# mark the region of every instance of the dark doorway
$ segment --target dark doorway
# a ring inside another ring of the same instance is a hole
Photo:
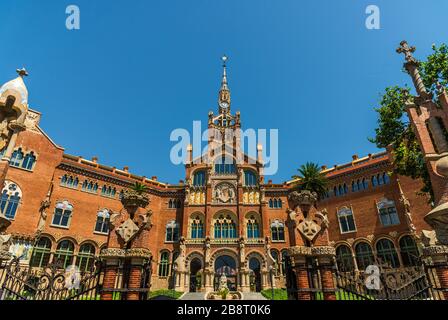
[[[237,275],[236,264],[235,260],[231,256],[224,255],[217,258],[215,262],[215,268],[214,287],[216,291],[219,289],[219,282],[221,275],[225,274],[227,278],[227,285],[230,291],[237,291]]]
[[[190,266],[190,292],[197,292],[200,288],[202,284],[201,281],[201,275],[197,273],[202,269],[202,266],[201,261],[197,258],[195,258],[191,261]]]
[[[251,258],[249,261],[249,267],[251,271],[250,276],[250,287],[251,291],[260,292],[261,290],[261,269],[259,260],[255,258]]]

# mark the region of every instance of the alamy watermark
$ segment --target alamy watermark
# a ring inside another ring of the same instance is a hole
[[[366,8],[365,13],[368,14],[368,15],[365,21],[365,25],[367,29],[372,30],[376,29],[377,30],[381,28],[380,23],[380,10],[378,6],[374,5],[368,5]]]
[[[79,30],[80,28],[80,10],[78,6],[76,5],[70,5],[66,7],[66,11],[64,12],[68,15],[66,18],[66,28],[69,30]]]
[[[277,173],[279,160],[278,147],[278,129],[248,129],[244,130],[240,129],[227,128],[223,131],[213,128],[209,128],[202,131],[201,121],[193,121],[193,129],[192,134],[186,129],[182,128],[178,128],[172,131],[170,137],[170,141],[177,143],[171,148],[170,155],[170,160],[175,165],[191,163],[202,163],[209,160],[212,161],[218,157],[224,155],[219,161],[224,161],[224,164],[241,164],[245,163],[254,164],[260,160],[264,165],[264,175],[273,175]],[[191,145],[192,150],[188,150]]]

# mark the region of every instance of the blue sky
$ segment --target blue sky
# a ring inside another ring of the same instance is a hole
[[[31,74],[27,79],[30,106],[43,113],[41,127],[69,153],[87,158],[98,156],[101,163],[120,168],[127,165],[133,173],[150,177],[156,174],[161,181],[175,183],[184,178],[184,168],[170,163],[170,132],[177,127],[192,131],[192,120],[202,120],[206,126],[208,110],[216,110],[221,70],[220,56],[225,53],[230,57],[228,69],[233,111],[240,110],[244,128],[279,129],[279,169],[276,175],[267,178],[279,183],[289,179],[297,167],[308,160],[329,166],[350,161],[353,154],[365,155],[379,150],[366,139],[373,135],[377,117],[373,109],[386,86],[412,82],[401,70],[403,58],[395,53],[395,49],[403,38],[417,47],[416,57],[423,58],[431,52],[431,44],[447,42],[447,22],[448,2],[440,0],[424,1],[409,0],[379,1],[346,0],[337,1],[261,0],[121,1],[86,0],[60,1],[13,0],[0,2],[0,36],[2,43],[0,58],[0,84],[15,77],[15,68],[25,66]],[[70,31],[65,28],[65,9],[70,4],[78,5],[81,12],[81,30]],[[370,4],[376,4],[381,10],[381,30],[365,29],[365,8]]]

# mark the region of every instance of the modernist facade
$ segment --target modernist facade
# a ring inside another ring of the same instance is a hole
[[[9,252],[36,267],[42,267],[55,257],[61,258],[66,266],[74,264],[83,269],[88,268],[106,245],[109,235],[109,220],[113,214],[122,210],[121,195],[136,182],[146,185],[150,201],[148,208],[152,211],[150,236],[145,246],[151,253],[151,285],[152,289],[174,287],[183,291],[203,290],[206,285],[211,286],[216,279],[207,277],[204,271],[211,269],[217,274],[227,273],[230,288],[257,291],[271,286],[270,271],[275,274],[275,287],[285,287],[285,262],[288,249],[294,236],[288,227],[288,216],[292,209],[288,196],[298,183],[294,180],[278,184],[265,180],[263,174],[262,146],[257,147],[257,159],[252,159],[240,152],[240,137],[237,132],[241,125],[239,112],[233,114],[231,108],[231,97],[225,66],[218,101],[218,114],[209,113],[208,120],[210,135],[208,153],[199,159],[193,159],[190,146],[183,183],[174,185],[132,174],[127,167],[122,169],[99,163],[98,158],[87,159],[65,153],[64,148],[52,141],[39,125],[41,114],[30,109],[24,123],[26,128],[18,134],[13,150],[4,150],[2,156],[10,160],[3,188],[0,209],[13,222],[8,230],[14,239]],[[418,235],[422,229],[431,229],[422,219],[430,209],[427,197],[417,194],[423,185],[420,181],[393,175],[388,151],[361,157],[354,155],[349,163],[321,168],[331,182],[326,197],[318,202],[317,207],[328,215],[328,243],[336,248],[337,263],[340,268],[364,270],[376,257],[396,267],[412,265],[418,255]],[[20,76],[0,88],[0,94],[12,85],[27,90]],[[234,133],[229,140],[225,133],[229,131]],[[291,172],[295,171],[297,164],[291,163]],[[183,257],[182,266],[178,266],[179,256]]]

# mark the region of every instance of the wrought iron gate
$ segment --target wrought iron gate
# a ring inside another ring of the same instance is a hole
[[[96,300],[100,299],[100,291],[103,277],[102,272],[102,264],[100,260],[96,260],[92,267],[92,270],[80,272],[75,269],[68,270],[63,268],[63,264],[57,259],[46,267],[40,268],[34,268],[27,265],[20,265],[20,258],[13,258],[10,262],[3,262],[0,271],[0,300]]]
[[[439,265],[435,265],[430,261],[419,260],[416,266],[401,268],[393,268],[384,263],[378,261],[374,264],[378,267],[379,271],[377,279],[372,278],[372,273],[352,270],[338,270],[336,263],[333,271],[336,297],[337,300],[443,300],[448,293],[448,288],[441,288],[436,269]],[[319,300],[323,299],[323,290],[321,280],[321,268],[314,259],[308,259],[306,266],[301,266],[306,268],[308,276],[309,288],[297,288],[296,273],[288,258],[285,264],[288,296],[289,299],[297,299],[299,293],[307,292],[311,300]]]

